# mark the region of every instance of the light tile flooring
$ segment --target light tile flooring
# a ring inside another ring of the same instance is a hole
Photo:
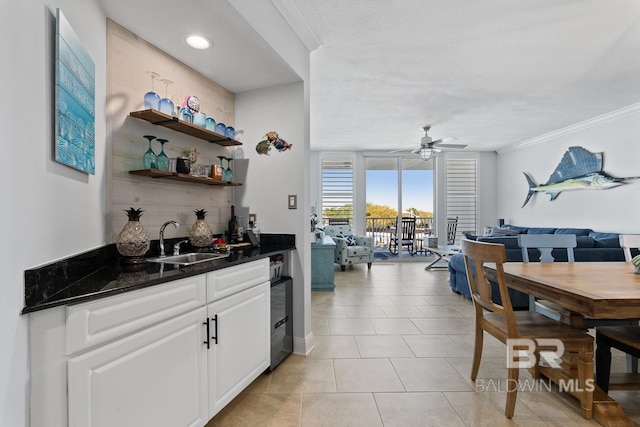
[[[510,425],[533,426],[569,426],[598,425],[581,418],[576,400],[553,391],[519,391],[514,418],[508,421],[504,416],[505,392],[495,389],[500,380],[506,378],[504,345],[486,335],[478,385],[474,387],[469,378],[473,345],[473,307],[470,301],[451,292],[445,271],[424,271],[424,263],[397,263],[376,261],[370,271],[362,264],[342,272],[336,267],[336,292],[314,292],[312,296],[312,328],[315,338],[315,349],[306,357],[292,355],[271,373],[262,375],[212,420],[207,426],[303,426],[409,427],[414,426],[495,426]],[[611,392],[636,424],[640,426],[640,392]],[[624,359],[618,354],[611,370],[623,367]],[[521,379],[530,379],[526,370],[521,370]]]

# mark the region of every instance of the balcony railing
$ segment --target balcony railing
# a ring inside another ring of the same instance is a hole
[[[384,250],[388,249],[391,235],[395,233],[397,217],[366,217],[365,230],[366,235],[374,238],[374,245],[376,250]],[[424,252],[423,243],[424,237],[433,235],[433,217],[415,217],[416,221],[415,242],[414,246],[419,253]],[[323,218],[323,225],[330,225],[351,224],[351,218]]]

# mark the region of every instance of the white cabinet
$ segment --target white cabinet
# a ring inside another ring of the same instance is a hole
[[[31,425],[53,427],[111,427],[144,426],[165,427],[202,426],[270,366],[270,291],[268,259],[261,259],[207,273],[67,307],[62,306],[30,313],[31,399]]]
[[[207,273],[207,310],[210,323],[211,347],[208,356],[209,380],[209,416],[212,417],[264,371],[270,366],[270,288],[268,259],[263,259]]]
[[[208,353],[209,383],[209,416],[212,417],[264,371],[270,366],[270,343],[269,328],[270,314],[269,281],[209,304],[207,308],[211,325],[210,329],[212,338],[211,348]]]
[[[107,427],[111,426],[126,427],[137,427],[147,425],[156,427],[203,426],[208,420],[206,396],[207,392],[207,350],[203,343],[206,338],[205,320],[206,308],[202,307],[182,315],[77,356],[70,358],[68,364],[69,427]]]

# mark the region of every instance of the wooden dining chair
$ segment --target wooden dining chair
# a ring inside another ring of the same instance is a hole
[[[596,382],[606,394],[610,390],[640,390],[640,375],[635,371],[615,374],[611,375],[611,348],[617,349],[633,357],[636,361],[640,354],[640,326],[636,325],[626,325],[622,326],[608,326],[596,327]]]
[[[472,298],[475,309],[475,346],[470,379],[475,382],[479,370],[483,346],[483,337],[485,331],[509,346],[509,340],[521,338],[532,340],[543,339],[558,339],[563,342],[565,349],[563,360],[573,360],[577,362],[578,385],[583,416],[591,417],[593,402],[593,396],[585,385],[593,381],[593,338],[583,330],[577,329],[553,320],[539,313],[528,311],[513,311],[505,279],[503,265],[506,261],[505,245],[480,242],[463,239],[461,245]],[[491,285],[483,267],[483,263],[495,263],[498,286],[502,304],[500,305],[493,302]],[[514,413],[518,387],[508,387],[505,411],[506,418],[512,418]],[[519,368],[507,365],[508,383],[517,385],[519,376]],[[539,362],[532,367],[533,378],[538,378],[540,374]],[[536,341],[536,348],[534,355],[538,356],[541,349]]]
[[[552,249],[566,249],[568,262],[575,262],[574,249],[577,245],[577,239],[575,234],[522,234],[518,236],[518,243],[521,248],[523,262],[529,262],[529,249],[537,249],[540,253],[539,262],[554,262],[555,260],[552,254]],[[561,308],[552,302],[547,300],[539,300],[530,295],[529,298],[529,310],[541,313],[555,320],[560,320],[561,316]]]

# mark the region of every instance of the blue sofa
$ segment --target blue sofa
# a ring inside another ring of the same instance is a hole
[[[530,234],[575,234],[577,239],[577,246],[574,250],[575,262],[602,261],[625,261],[624,253],[619,244],[619,238],[617,233],[603,233],[594,231],[590,229],[576,228],[524,227],[506,224],[502,227],[493,229],[491,235],[485,236],[466,235],[465,238],[484,242],[504,244],[508,262],[522,262],[522,252],[517,240],[517,235],[525,233]],[[448,266],[450,285],[454,292],[470,297],[469,285],[466,274],[463,255],[459,253],[451,257]],[[521,292],[510,289],[512,305],[516,309],[528,309],[528,296]],[[556,261],[567,261],[566,249],[558,249],[551,252]],[[540,252],[536,249],[529,249],[529,259],[533,262],[539,260]],[[493,295],[497,296],[496,303],[500,303],[497,284],[493,284]],[[638,251],[632,249],[632,255],[637,255]]]

